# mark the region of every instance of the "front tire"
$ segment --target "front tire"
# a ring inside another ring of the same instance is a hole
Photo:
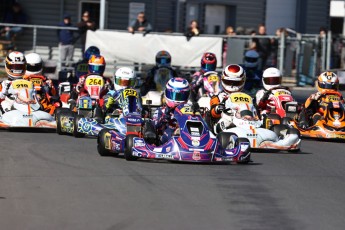
[[[126,160],[129,161],[136,161],[138,158],[132,155],[132,149],[134,145],[134,140],[133,142],[134,137],[138,137],[135,135],[131,134],[126,136],[125,144],[125,148],[124,155]]]
[[[57,125],[56,132],[60,135],[61,135],[65,134],[66,133],[62,131],[62,126],[61,117],[72,117],[74,116],[73,112],[66,108],[61,108],[56,111],[55,117]]]
[[[236,163],[241,164],[248,164],[251,160],[250,148],[248,148],[248,154],[249,154],[244,160],[240,160]],[[246,138],[237,138],[237,146],[239,146],[243,143],[250,143],[250,141]]]
[[[97,141],[97,147],[98,153],[102,156],[109,156],[111,155],[118,156],[119,153],[110,151],[110,150],[106,148],[106,145],[108,145],[108,141],[106,135],[108,132],[109,134],[110,129],[102,129],[99,133]]]

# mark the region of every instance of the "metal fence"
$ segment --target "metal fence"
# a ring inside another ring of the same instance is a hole
[[[258,39],[267,38],[278,42],[278,46],[271,53],[266,67],[269,66],[275,66],[281,70],[284,76],[289,77],[296,80],[297,85],[312,85],[317,74],[321,71],[330,69],[331,59],[332,34],[330,33],[325,37],[321,38],[316,34],[299,34],[289,29],[289,35],[282,34],[280,37],[275,36],[239,35],[228,36],[224,35],[199,35],[203,37],[222,37],[224,41],[224,55],[221,57],[223,66],[230,63],[243,63],[244,52],[248,49],[248,44],[254,39]],[[18,26],[32,30],[31,46],[27,50],[40,53],[40,49],[45,47],[38,43],[38,30],[59,30],[57,29],[79,30],[75,27],[65,27],[38,25],[10,24],[0,23],[0,26]],[[62,65],[59,54],[49,58],[57,63],[58,69]],[[46,49],[54,49],[58,51],[56,43],[56,45],[46,46]],[[110,60],[108,67],[112,68],[117,64]],[[168,35],[183,36],[185,35],[179,33],[168,33]],[[135,63],[136,66],[144,66],[146,63]],[[166,35],[167,33],[162,33],[153,32],[151,33]],[[127,31],[123,31],[122,32],[127,33]]]

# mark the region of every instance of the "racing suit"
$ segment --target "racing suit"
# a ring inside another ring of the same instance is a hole
[[[268,94],[268,91],[264,89],[260,89],[256,94],[255,100],[256,99],[257,108],[259,111],[261,115],[267,114],[271,112],[272,108],[276,107],[275,106],[273,102],[271,100],[271,96],[273,95]],[[279,88],[280,91],[284,91],[286,94],[291,95],[291,93],[287,88],[285,89],[281,88],[281,89]]]
[[[262,88],[262,71],[257,69],[258,68],[250,68],[246,67],[243,65],[242,67],[244,68],[246,75],[246,80],[243,91],[249,94],[255,94],[256,90]]]
[[[177,128],[177,122],[175,118],[174,120],[173,113],[173,112],[175,108],[170,108],[165,105],[156,110],[153,116],[153,121],[154,127],[159,136],[160,144],[162,144],[166,143],[170,139]]]
[[[305,105],[302,109],[298,117],[299,125],[300,127],[304,129],[309,127],[313,125],[319,120],[323,117],[323,114],[327,107],[327,103],[324,102],[323,98],[321,98],[322,93],[318,92],[311,95],[307,99],[305,103]],[[344,100],[340,92],[334,91],[333,93],[337,94],[339,97],[342,104],[344,104]]]
[[[0,109],[2,113],[4,113],[10,111],[12,108],[13,103],[14,105],[15,96],[17,93],[13,88],[11,79],[7,79],[7,80],[2,81],[1,85],[0,100],[1,104]]]
[[[140,88],[140,94],[144,96],[150,91],[163,91],[165,87],[166,84],[170,78],[177,77],[178,75],[176,71],[172,68],[168,66],[158,67],[159,66],[154,66],[147,74],[147,76],[144,82]]]
[[[190,97],[192,102],[196,102],[199,100],[201,96],[206,94],[207,95],[211,96],[218,93],[220,90],[221,92],[221,87],[219,83],[221,81],[217,73],[218,78],[216,79],[215,80],[213,76],[210,75],[214,75],[212,73],[216,74],[216,72],[214,71],[205,72],[201,71],[198,71],[192,75],[191,88],[191,97]]]

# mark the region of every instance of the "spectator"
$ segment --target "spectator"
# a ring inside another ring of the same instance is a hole
[[[287,32],[285,28],[281,27],[276,30],[276,34],[277,38],[272,38],[271,41],[271,56],[272,60],[271,62],[271,66],[277,66],[278,51],[279,47],[279,41],[282,33],[283,34],[287,37]]]
[[[24,24],[28,23],[27,22],[27,17],[25,13],[24,13],[20,4],[16,2],[14,3],[13,3],[12,7],[7,13],[4,18],[4,23]],[[1,34],[4,34],[7,40],[12,40],[12,38],[18,34],[22,33],[23,29],[23,28],[19,26],[15,26],[11,27],[7,26],[1,30]]]
[[[77,24],[77,26],[79,29],[79,36],[81,40],[82,48],[82,53],[83,55],[85,51],[85,47],[87,31],[90,30],[95,31],[96,29],[96,23],[90,19],[90,15],[88,11],[85,11],[82,16],[82,20]]]
[[[192,39],[190,38],[194,36],[199,36],[201,32],[199,26],[198,27],[198,22],[196,20],[192,20],[190,23],[189,27],[188,27],[186,32],[185,35],[187,37],[187,41],[188,40]]]
[[[73,30],[65,29],[61,29],[57,31],[59,43],[60,58],[60,62],[62,66],[68,66],[70,61],[71,62],[73,58],[74,48],[74,43]],[[60,23],[59,26],[69,28],[67,27],[72,27],[70,15],[66,14],[64,16],[63,22]]]
[[[139,12],[137,16],[137,19],[133,20],[128,27],[128,31],[131,33],[133,33],[136,31],[138,31],[148,33],[153,30],[151,25],[146,18],[144,12]]]
[[[258,38],[257,49],[257,50],[260,55],[261,61],[261,70],[265,68],[266,68],[266,63],[269,56],[271,52],[271,42],[269,38]],[[266,33],[266,28],[264,24],[260,24],[258,28],[258,35],[264,36],[268,35]]]
[[[226,36],[227,35],[231,35],[229,36],[233,35],[236,35],[236,32],[235,32],[233,27],[232,26],[228,26],[225,31]]]
[[[244,28],[240,26],[239,25],[236,29],[236,34],[239,35],[244,35]]]

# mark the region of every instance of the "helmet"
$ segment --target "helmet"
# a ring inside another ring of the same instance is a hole
[[[91,47],[88,47],[86,51],[84,53],[84,58],[85,60],[89,60],[90,59],[92,55],[100,55],[100,51],[98,47],[94,46],[89,46]]]
[[[324,72],[320,74],[317,80],[317,88],[319,92],[332,91],[337,91],[339,87],[339,79],[337,75],[333,72]]]
[[[25,57],[23,53],[16,51],[12,51],[14,52],[9,53],[6,58],[6,62],[5,66],[6,72],[11,79],[18,79],[23,77],[25,73],[26,67],[26,61]]]
[[[131,87],[135,87],[136,83],[136,75],[133,69],[128,67],[121,67],[115,72],[114,79],[114,84],[115,90],[119,90],[124,89]]]
[[[259,53],[257,51],[253,50],[248,50],[250,51],[246,51],[244,57],[244,66],[247,68],[256,68],[258,67]]]
[[[267,90],[269,90],[273,88],[281,86],[282,78],[280,70],[276,68],[272,67],[268,68],[263,72],[263,74],[262,81],[264,89]]]
[[[25,56],[27,62],[26,69],[26,74],[31,75],[37,74],[41,74],[42,73],[43,63],[42,59],[40,55],[36,53],[31,53]]]
[[[215,71],[217,64],[217,59],[214,53],[206,52],[208,53],[204,53],[201,60],[201,66],[202,70],[206,72],[211,71]]]
[[[106,65],[104,57],[100,55],[92,55],[90,59],[89,58],[88,67],[88,72],[91,73],[102,75],[103,75],[105,68]]]
[[[161,66],[170,66],[171,64],[171,54],[170,56],[169,52],[162,50],[163,51],[159,51],[156,55],[156,65],[160,67]]]
[[[244,86],[246,78],[246,75],[244,69],[240,66],[236,64],[232,64],[225,67],[222,73],[221,82],[224,91],[228,93],[238,92],[242,90]]]
[[[186,103],[188,100],[190,92],[190,88],[189,84],[187,80],[182,78],[171,78],[166,85],[165,91],[164,95],[167,106],[171,108],[175,107],[182,103]]]

